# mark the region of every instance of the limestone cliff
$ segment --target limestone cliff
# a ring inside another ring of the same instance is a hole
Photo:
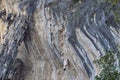
[[[11,58],[7,63],[12,64],[18,57],[22,62],[22,69],[19,70],[21,75],[22,79],[27,80],[94,80],[94,76],[99,73],[99,67],[92,62],[95,60],[101,55],[105,55],[105,50],[112,50],[115,52],[119,52],[120,40],[120,22],[115,20],[115,16],[114,11],[116,9],[110,9],[111,5],[109,3],[105,3],[104,0],[86,0],[75,2],[72,0],[4,0],[0,0],[2,5],[0,6],[2,11],[0,15],[1,17],[2,23],[4,26],[0,24],[0,29],[4,27],[5,31],[3,45],[2,45],[5,50],[1,52],[0,57],[0,67],[4,68],[5,64],[1,62],[5,62]],[[11,57],[5,59],[3,58],[6,54]],[[6,72],[2,74],[8,73],[7,70],[11,68],[7,66]],[[1,80],[5,80],[3,78],[1,73],[0,75]],[[4,46],[7,40],[7,46]],[[4,33],[3,29],[0,33]],[[10,79],[13,80],[20,80],[18,79]],[[1,68],[0,71],[4,72]],[[18,51],[16,50],[18,47]]]

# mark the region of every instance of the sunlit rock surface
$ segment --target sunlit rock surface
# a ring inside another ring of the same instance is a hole
[[[25,80],[93,80],[94,76],[99,73],[99,67],[92,62],[97,59],[100,55],[104,55],[105,54],[105,50],[112,50],[116,52],[120,51],[119,50],[120,42],[120,23],[115,21],[115,16],[112,10],[109,9],[110,5],[96,0],[86,0],[83,2],[79,2],[75,3],[71,0],[3,0],[2,2],[3,6],[2,6],[6,11],[6,16],[10,13],[20,17],[24,17],[24,16],[29,20],[25,23],[28,27],[28,28],[25,34],[24,40],[19,48],[19,52],[17,58],[21,59],[23,61],[24,65],[24,69],[23,73],[22,73]],[[13,27],[7,30],[10,34],[10,29],[11,29],[15,28]],[[20,21],[18,20],[19,25],[17,26],[21,25]],[[10,24],[15,25],[14,21]],[[0,23],[0,28],[3,27]],[[8,23],[4,22],[2,23],[6,24]],[[2,34],[4,31],[1,30]],[[8,26],[3,26],[6,27]]]

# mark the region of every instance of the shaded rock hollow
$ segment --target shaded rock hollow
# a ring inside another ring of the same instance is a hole
[[[26,80],[93,80],[94,76],[99,73],[99,67],[93,63],[93,60],[96,60],[100,55],[104,55],[105,54],[105,50],[112,50],[116,52],[119,52],[120,40],[120,23],[115,21],[115,16],[113,12],[115,10],[108,10],[110,6],[109,4],[101,2],[94,0],[86,0],[82,2],[75,3],[71,0],[17,0],[3,0],[1,3],[1,11],[3,8],[6,10],[6,14],[5,19],[10,13],[14,15],[16,19],[9,23],[6,21],[1,21],[0,25],[1,31],[1,36],[2,38],[4,32],[6,33],[5,36],[7,35],[9,36],[16,27],[23,26],[23,27],[27,26],[27,30],[25,32],[23,41],[18,50],[17,58],[18,58],[23,61],[24,66],[24,70],[22,72],[22,76]],[[4,43],[5,40],[1,41]],[[7,28],[9,25],[9,29]]]

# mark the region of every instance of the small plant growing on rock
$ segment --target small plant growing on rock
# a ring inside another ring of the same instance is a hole
[[[120,73],[117,68],[118,68],[120,67],[116,65],[117,58],[116,60],[115,55],[116,54],[112,51],[107,51],[105,56],[100,57],[100,59],[96,60],[95,63],[97,63],[100,67],[102,69],[99,75],[95,76],[95,80],[120,80]]]
[[[74,3],[75,1],[75,3],[79,1],[80,0],[73,0]]]
[[[75,3],[76,3],[80,1],[82,2],[84,0],[71,0]]]

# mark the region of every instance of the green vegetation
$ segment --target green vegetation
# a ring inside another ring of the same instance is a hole
[[[117,22],[120,21],[120,13],[116,11],[114,12],[115,18],[115,19]]]
[[[101,71],[99,75],[95,76],[95,80],[120,80],[120,72],[117,70],[118,66],[116,62],[117,60],[115,57],[115,53],[111,51],[107,51],[105,56],[101,56],[100,59],[96,60],[95,63],[99,65],[102,70]]]
[[[75,1],[75,3],[81,0],[73,0],[74,3]]]
[[[113,5],[111,6],[117,6],[117,5],[120,1],[120,0],[105,0],[109,3]]]
[[[111,4],[112,5],[110,6],[115,8],[114,12],[115,18],[116,21],[120,21],[120,12],[119,14],[120,7],[117,6],[120,4],[120,0],[106,0],[106,2]]]
[[[83,2],[85,0],[71,0],[75,3],[76,3],[80,1]]]

